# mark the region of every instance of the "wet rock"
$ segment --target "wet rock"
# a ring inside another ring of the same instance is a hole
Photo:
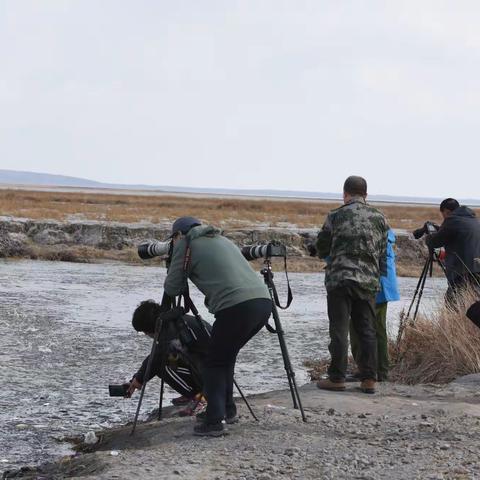
[[[0,225],[0,258],[13,257],[20,257],[27,256],[31,253],[25,242],[22,234],[13,233],[11,234],[4,226]]]
[[[47,229],[39,231],[32,236],[32,240],[36,243],[40,245],[47,245],[66,244],[71,243],[71,239],[68,234],[61,230],[56,230],[48,228]]]
[[[90,431],[86,433],[84,437],[84,442],[89,445],[92,445],[97,443],[99,439],[93,431]]]
[[[451,384],[470,385],[479,385],[480,387],[480,374],[478,373],[476,374],[471,374],[460,377],[451,382]]]

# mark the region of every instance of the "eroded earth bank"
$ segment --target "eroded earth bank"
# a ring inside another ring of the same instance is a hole
[[[79,221],[65,222],[50,220],[34,220],[11,217],[0,217],[0,257],[9,257],[84,262],[90,262],[106,260],[117,260],[135,263],[141,262],[136,253],[136,247],[143,239],[157,239],[162,240],[168,237],[170,224],[137,223],[133,224],[125,223],[93,221]],[[225,230],[224,234],[239,246],[268,242],[274,240],[282,243],[287,246],[289,258],[290,269],[294,271],[317,271],[321,265],[320,260],[310,257],[306,249],[306,244],[315,239],[318,230],[288,227],[284,228],[272,228],[260,225],[255,225],[251,227]],[[416,241],[408,232],[397,230],[397,255],[398,273],[405,276],[416,275],[420,271],[427,253],[423,241]]]

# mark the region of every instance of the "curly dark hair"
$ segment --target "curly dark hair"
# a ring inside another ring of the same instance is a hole
[[[140,332],[149,333],[155,333],[155,325],[158,315],[164,311],[160,304],[150,299],[141,302],[134,311],[132,319],[132,325],[135,330]]]

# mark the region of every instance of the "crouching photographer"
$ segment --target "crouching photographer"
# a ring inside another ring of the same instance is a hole
[[[219,230],[211,226],[202,225],[200,221],[192,217],[180,217],[172,225],[173,250],[170,265],[164,285],[165,294],[171,297],[188,294],[188,277],[205,296],[205,304],[210,312],[216,317],[212,328],[210,345],[207,354],[203,371],[204,390],[208,403],[205,415],[196,416],[199,421],[194,428],[194,434],[202,436],[217,436],[225,434],[223,422],[234,423],[237,419],[237,412],[233,397],[233,381],[236,358],[240,350],[266,323],[272,311],[272,304],[269,292],[261,278],[252,268],[235,244],[220,234]]]
[[[159,347],[155,349],[154,357],[147,377],[147,367],[150,355],[146,357],[139,369],[125,388],[125,396],[130,398],[137,389],[141,389],[144,382],[148,382],[157,375],[161,379],[182,396],[172,401],[173,405],[185,405],[185,409],[180,411],[180,415],[192,415],[200,412],[205,405],[202,394],[203,386],[201,373],[208,349],[209,340],[210,324],[191,315],[184,315],[174,319],[169,320],[158,339]],[[153,338],[158,317],[169,308],[147,299],[135,309],[132,320],[132,325],[137,332],[142,332]]]

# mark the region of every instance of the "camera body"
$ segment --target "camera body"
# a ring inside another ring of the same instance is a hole
[[[109,387],[109,396],[114,397],[126,397],[128,390],[129,386],[128,382],[123,384],[110,384]]]
[[[253,245],[241,247],[241,252],[245,259],[249,261],[260,258],[283,257],[287,257],[286,247],[282,244],[274,242],[271,242],[265,245]]]
[[[436,224],[430,221],[427,221],[421,228],[417,229],[412,232],[415,239],[419,239],[423,237],[425,234],[429,235],[435,233],[439,230],[440,227]]]
[[[172,241],[164,241],[164,242],[152,239],[153,240],[146,240],[140,243],[137,248],[138,254],[140,258],[145,260],[153,258],[157,256],[165,256],[170,255],[172,246],[173,245]]]

